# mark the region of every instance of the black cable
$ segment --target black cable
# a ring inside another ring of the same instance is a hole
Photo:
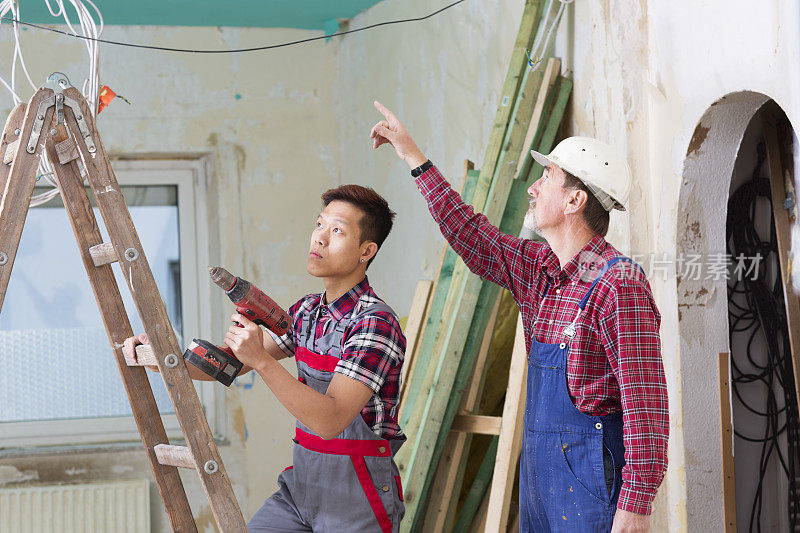
[[[748,442],[761,444],[758,481],[750,514],[749,531],[761,531],[761,518],[764,502],[764,482],[769,464],[774,454],[782,472],[788,477],[789,519],[791,529],[800,528],[800,489],[797,485],[800,468],[797,461],[800,450],[800,425],[794,381],[781,274],[778,264],[777,234],[771,211],[771,194],[769,180],[759,177],[765,158],[765,148],[762,142],[758,147],[758,160],[751,179],[738,188],[731,196],[728,203],[727,234],[727,249],[731,258],[754,258],[759,254],[762,259],[755,275],[732,276],[728,285],[730,345],[734,346],[734,332],[740,342],[743,335],[747,338],[744,349],[731,350],[731,374],[732,392],[745,409],[765,420],[761,436],[745,435],[734,427],[735,436]],[[747,403],[741,391],[746,387],[760,387],[766,396],[763,410]],[[768,239],[763,240],[755,227],[755,217],[770,208],[770,226]],[[756,361],[754,346],[757,341],[766,346],[766,360]],[[782,452],[780,438],[786,436],[786,454]],[[770,284],[769,273],[774,270],[777,274]],[[741,365],[746,362],[752,369],[746,372]],[[778,407],[780,397],[783,401],[783,407]]]
[[[3,20],[35,28],[85,40],[128,47],[174,52],[208,54],[237,53],[268,50],[286,47],[324,39],[346,35],[382,26],[421,21],[431,18],[452,7],[466,0],[457,0],[425,16],[381,22],[355,29],[331,34],[272,45],[238,49],[218,50],[204,50],[176,48],[136,44],[84,36],[70,32],[37,24],[26,22],[10,17],[2,17]]]

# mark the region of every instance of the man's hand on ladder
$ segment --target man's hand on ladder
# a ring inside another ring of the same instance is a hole
[[[138,363],[136,351],[135,347],[139,345],[145,345],[149,344],[149,340],[146,334],[142,333],[137,336],[127,338],[123,344],[123,354],[126,360],[130,364],[137,365]],[[153,365],[148,365],[145,367],[152,371],[158,372],[159,370],[157,366]]]

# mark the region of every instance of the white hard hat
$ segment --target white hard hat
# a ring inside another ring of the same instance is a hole
[[[531,150],[532,157],[543,166],[553,164],[572,174],[582,181],[597,198],[608,212],[614,209],[625,211],[625,205],[628,201],[632,179],[632,174],[626,159],[610,146],[596,139],[584,137],[570,137],[563,140],[547,155]]]

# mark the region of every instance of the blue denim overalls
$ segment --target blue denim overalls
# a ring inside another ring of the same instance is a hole
[[[294,440],[293,465],[284,470],[278,478],[279,490],[268,499],[255,514],[247,526],[251,532],[367,532],[396,533],[404,513],[399,472],[393,458],[406,438],[385,440],[375,434],[359,413],[346,429],[335,439],[324,440],[298,421]],[[310,313],[303,315],[301,331],[295,350],[299,380],[318,392],[325,394],[341,355],[342,339],[349,324],[376,310],[394,312],[384,303],[378,302],[366,307],[357,304],[350,316],[342,318],[333,330],[314,340],[312,332],[314,321]]]
[[[591,416],[580,412],[572,402],[567,387],[566,365],[570,339],[575,335],[577,321],[597,283],[608,270],[619,261],[626,261],[638,266],[630,259],[623,257],[613,257],[602,269],[579,304],[579,309],[573,322],[564,329],[564,341],[558,344],[539,343],[533,334],[528,361],[528,381],[523,443],[520,471],[520,532],[570,531],[589,532],[610,531],[622,482],[621,471],[625,463],[624,455],[622,411],[604,416]],[[611,460],[606,462],[613,465],[613,483],[609,491],[604,470],[604,450]],[[545,290],[545,298],[550,284],[549,278]]]

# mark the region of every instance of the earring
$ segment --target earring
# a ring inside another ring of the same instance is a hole
[[[363,258],[360,260],[362,264],[363,262],[364,264],[365,260]]]

